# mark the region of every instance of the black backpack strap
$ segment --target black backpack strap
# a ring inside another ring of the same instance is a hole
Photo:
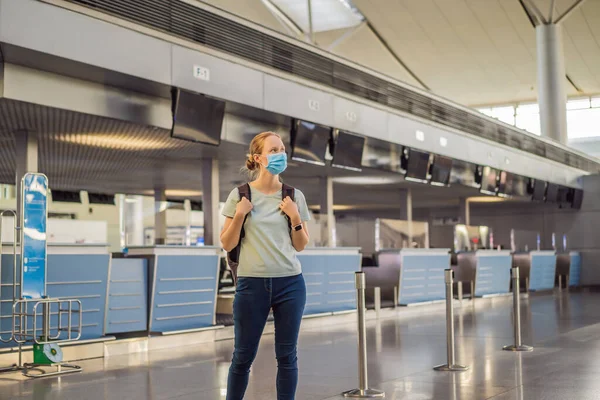
[[[251,203],[251,190],[250,185],[247,183],[238,187],[239,200],[241,201],[243,197],[247,198]],[[242,227],[240,234],[240,242],[241,244],[241,239],[246,236],[245,235],[244,227],[247,217],[247,215],[246,215],[243,222]],[[239,247],[239,242],[238,245]]]
[[[295,202],[295,188],[290,186],[283,183],[282,186],[282,199],[284,199],[289,196],[291,200]],[[286,214],[286,218],[288,222],[288,227],[291,235],[292,230],[291,221],[291,220]]]
[[[295,201],[295,188],[285,184],[286,183],[282,184],[282,199],[285,199],[286,197],[290,197],[292,201],[296,202]]]

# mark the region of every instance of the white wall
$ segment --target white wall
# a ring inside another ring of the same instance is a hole
[[[76,220],[89,221],[101,221],[106,222],[107,240],[111,251],[120,251],[120,239],[119,216],[118,207],[115,205],[90,205],[86,194],[82,192],[82,204],[70,203],[66,203],[50,202],[49,207],[49,213],[55,213],[74,214]],[[0,199],[0,209],[16,209],[16,199]]]

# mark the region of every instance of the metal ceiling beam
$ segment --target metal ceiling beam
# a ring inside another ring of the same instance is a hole
[[[265,6],[275,17],[285,29],[292,32],[292,36],[294,36],[297,38],[305,38],[306,34],[301,27],[297,24],[284,12],[274,3],[270,0],[261,0]]]
[[[314,44],[315,43],[315,39],[313,23],[312,1],[313,0],[307,0],[308,13],[309,31],[309,38],[310,42]]]
[[[528,10],[533,14],[544,24],[548,24],[548,21],[540,10],[536,5],[534,1],[532,0],[524,0],[524,2],[525,6],[529,5]]]
[[[549,17],[548,19],[549,23],[553,23],[554,14],[555,6],[555,1],[557,0],[551,0],[550,10],[549,13]]]
[[[528,18],[533,27],[536,27],[539,23],[539,22],[535,16],[530,13],[530,10],[529,10],[524,2],[526,0],[518,0],[520,4]]]
[[[576,2],[569,7],[566,11],[557,18],[555,22],[557,24],[567,17],[575,10],[582,5],[585,1],[586,0],[576,0]]]
[[[366,24],[371,31],[377,38],[380,43],[381,43],[391,56],[395,59],[397,63],[401,65],[404,70],[408,72],[411,77],[420,84],[423,88],[427,90],[431,90],[405,63],[396,53],[390,46],[387,42],[369,21],[365,19]]]
[[[333,42],[327,47],[327,50],[331,52],[332,51],[339,45],[348,39],[365,26],[368,24],[364,21],[362,23],[358,25],[344,33]]]

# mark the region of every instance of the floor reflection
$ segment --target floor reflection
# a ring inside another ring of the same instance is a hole
[[[457,307],[455,315],[456,339],[456,361],[469,366],[469,371],[461,373],[435,372],[432,367],[446,362],[446,325],[444,308],[437,305],[408,309],[382,310],[380,321],[369,319],[367,323],[369,379],[371,386],[385,391],[389,400],[476,400],[483,399],[506,400],[600,399],[600,382],[596,377],[600,367],[596,354],[600,341],[600,293],[565,293],[532,295],[521,304],[523,342],[535,346],[534,352],[525,354],[501,351],[502,346],[513,341],[512,312],[512,298],[464,300],[462,307]],[[24,381],[17,376],[0,376],[0,400],[80,400],[223,400],[226,395],[226,383],[233,342],[226,341],[92,360],[81,361],[84,373],[55,379]],[[302,331],[300,340],[298,400],[343,399],[340,393],[358,386],[356,323],[347,319],[339,322],[331,321]],[[270,400],[276,398],[275,379],[277,371],[272,334],[263,337],[251,375],[246,400]]]

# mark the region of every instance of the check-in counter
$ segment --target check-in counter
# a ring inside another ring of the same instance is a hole
[[[360,248],[353,248],[344,247],[340,248],[308,248],[297,255],[301,263],[307,291],[307,299],[305,309],[305,315],[340,312],[356,309],[355,271],[361,271],[361,261]]]
[[[477,256],[476,252],[460,252],[456,254],[457,264],[452,266],[455,272],[454,276],[454,280],[456,283],[457,293],[460,297],[459,289],[459,285],[462,286],[463,291],[463,295],[467,295],[472,298],[475,291],[475,284],[477,268]]]
[[[47,293],[49,297],[64,299],[80,299],[82,306],[82,334],[81,339],[98,339],[104,337],[105,315],[107,296],[107,290],[110,256],[107,245],[75,244],[47,244]],[[1,264],[2,268],[0,280],[2,284],[0,329],[3,338],[9,336],[12,326],[12,317],[13,249],[12,245],[3,245]],[[15,346],[10,344],[1,344],[5,347]]]
[[[515,253],[513,256],[513,266],[519,267],[521,286],[522,288],[525,281],[525,290],[536,291],[551,290],[554,288],[556,272],[557,258],[555,251],[532,251],[528,253]]]
[[[450,249],[404,249],[400,251],[400,263],[401,261],[400,273],[399,292],[398,296],[400,305],[408,305],[441,300],[445,300],[445,291],[444,270],[450,268]]]
[[[510,251],[484,250],[479,250],[475,253],[476,259],[475,284],[475,297],[481,297],[505,294],[510,293],[510,285],[512,262],[512,256]]]
[[[563,287],[567,286],[579,286],[581,279],[581,254],[578,252],[562,252],[557,254],[556,278],[558,282],[562,282]]]
[[[117,334],[148,331],[148,260],[144,258],[127,258],[120,254],[113,254],[109,272],[108,297],[106,313],[106,321],[105,330],[107,334]]]
[[[570,264],[568,284],[572,287],[579,286],[581,285],[581,280],[582,260],[581,253],[573,251],[569,253]]]
[[[394,304],[394,301],[397,301],[397,293],[400,275],[401,262],[400,249],[384,250],[379,252],[376,257],[377,261],[375,266],[363,267],[362,269],[365,273],[367,290],[366,293],[366,299],[367,303],[374,303],[374,288],[379,287],[381,296],[382,304]]]
[[[219,271],[219,260],[222,250],[217,247],[202,246],[198,247],[166,246],[150,246],[146,247],[129,247],[127,253],[127,259],[146,259],[148,264],[148,290],[149,294],[148,311],[148,330],[153,333],[167,334],[208,328],[215,325],[216,298],[217,292],[217,279]],[[141,265],[137,266],[138,275],[132,279],[136,280],[140,278],[139,272]],[[135,265],[129,267],[135,270]]]

